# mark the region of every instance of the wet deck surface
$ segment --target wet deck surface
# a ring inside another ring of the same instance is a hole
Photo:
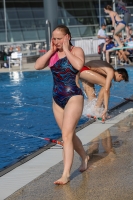
[[[63,162],[61,162],[56,165],[52,167],[43,174],[10,196],[5,200],[69,200],[108,200],[133,200],[133,114],[131,114],[123,120],[113,126],[102,133],[85,146],[86,152],[90,155],[90,159],[88,169],[85,173],[81,173],[77,170],[80,165],[80,160],[78,155],[76,153],[75,156],[74,161],[71,173],[71,181],[67,185],[61,186],[57,186],[52,183],[59,178],[62,173],[63,166]]]

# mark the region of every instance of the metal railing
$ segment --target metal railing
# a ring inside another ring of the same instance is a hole
[[[5,45],[3,43],[3,50],[4,50],[8,51],[10,47],[12,47],[14,48],[14,52],[17,51],[17,47],[20,46],[20,52],[22,52],[22,56],[28,56],[35,55],[39,55],[40,50],[44,50],[46,53],[46,42],[44,41],[37,41],[31,42],[29,41],[28,43],[24,42],[25,43],[12,43]],[[77,46],[82,48],[85,54],[85,55],[96,54],[98,53],[98,47],[99,43],[98,42],[98,38],[96,37],[91,38],[89,37],[85,37],[81,38],[82,37],[78,38],[72,38],[72,41],[71,41],[74,46]],[[109,32],[108,35],[110,35]]]
[[[73,37],[72,42],[72,44],[75,46],[81,47],[83,50],[85,54],[86,55],[93,54],[97,54],[98,52],[97,47],[98,49],[98,39],[96,38],[84,38],[74,39]]]
[[[22,51],[22,56],[28,56],[35,55],[39,55],[39,50],[43,49],[46,50],[46,42],[44,41],[28,41],[30,42],[26,42],[20,43],[22,42],[16,43],[4,43],[2,44],[0,49],[1,51],[3,50],[7,53],[11,51],[16,52],[20,51],[21,53]],[[86,37],[82,38],[74,38],[72,39],[72,43],[74,46],[78,46],[82,48],[84,50],[85,54],[86,55],[91,54],[95,54],[97,53],[98,39],[96,38],[89,38]]]
[[[22,56],[28,56],[35,55],[39,55],[39,51],[40,49],[44,49],[45,51],[46,47],[46,41],[42,40],[42,41],[40,40],[38,41],[33,41],[21,42],[5,43],[0,44],[0,51],[4,51],[5,53],[10,54],[10,52],[21,52],[22,54]]]

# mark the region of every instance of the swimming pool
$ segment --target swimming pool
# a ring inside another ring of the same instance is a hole
[[[1,118],[0,123],[0,169],[15,162],[25,156],[33,152],[44,145],[48,144],[47,141],[32,137],[28,137],[31,135],[42,137],[54,138],[55,139],[61,137],[60,131],[55,121],[52,110],[52,85],[53,85],[51,73],[50,71],[36,71],[32,72],[22,72],[0,73],[0,88],[1,92],[0,101],[0,114]],[[81,124],[88,120],[84,117],[80,120],[79,124]]]
[[[53,83],[51,73],[50,71],[35,71],[31,72],[20,72],[0,73],[0,89],[1,93],[0,98],[0,158],[0,170],[8,166],[30,154],[41,147],[47,145],[47,141],[38,139],[40,138],[28,137],[31,135],[42,137],[47,137],[56,139],[61,137],[60,131],[55,121],[52,110],[52,87]],[[113,83],[111,90],[111,95],[110,100],[109,107],[112,107],[122,101],[122,98],[132,96],[131,91],[133,91],[133,72],[132,67],[126,67],[130,75],[130,83]],[[82,116],[80,120],[79,125],[85,123],[89,119]],[[99,92],[99,87],[96,87],[96,91]]]

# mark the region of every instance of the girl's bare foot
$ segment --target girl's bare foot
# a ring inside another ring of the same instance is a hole
[[[70,178],[68,177],[62,176],[61,178],[54,182],[54,184],[59,185],[63,185],[67,184],[70,180]]]
[[[89,158],[90,160],[89,156],[86,156],[85,160],[83,160],[81,165],[79,169],[80,172],[82,172],[86,170],[87,170],[88,164]]]

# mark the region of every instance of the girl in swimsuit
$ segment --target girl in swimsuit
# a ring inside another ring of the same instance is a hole
[[[46,54],[36,60],[35,68],[38,70],[45,68],[48,64],[50,68],[53,75],[53,80],[54,84],[53,89],[53,110],[56,121],[61,130],[62,134],[63,144],[63,149],[64,169],[61,178],[54,182],[55,184],[62,185],[66,184],[70,179],[70,172],[73,160],[74,150],[80,155],[82,161],[79,170],[82,172],[87,169],[87,165],[89,158],[86,154],[81,142],[79,138],[76,136],[75,131],[76,126],[82,114],[83,106],[83,95],[81,89],[77,86],[75,82],[77,74],[84,64],[84,55],[83,50],[79,47],[73,47],[71,43],[71,35],[69,30],[65,25],[60,25],[53,30],[50,49]]]
[[[119,33],[125,28],[126,24],[119,16],[118,13],[113,11],[111,6],[109,5],[108,5],[104,8],[104,12],[110,15],[112,22],[112,26],[115,28],[114,34],[113,36],[117,43],[118,43],[119,47],[119,48],[123,47],[122,42],[121,44],[120,38],[116,35]],[[116,28],[115,27],[115,25],[117,25]]]
[[[130,31],[128,24],[130,20],[131,16],[130,10],[126,8],[126,3],[125,3],[121,0],[117,0],[113,3],[115,3],[117,8],[121,13],[122,14],[124,15],[124,20],[126,24],[125,30],[126,30],[127,35],[126,36],[126,40],[129,40],[131,38]]]

